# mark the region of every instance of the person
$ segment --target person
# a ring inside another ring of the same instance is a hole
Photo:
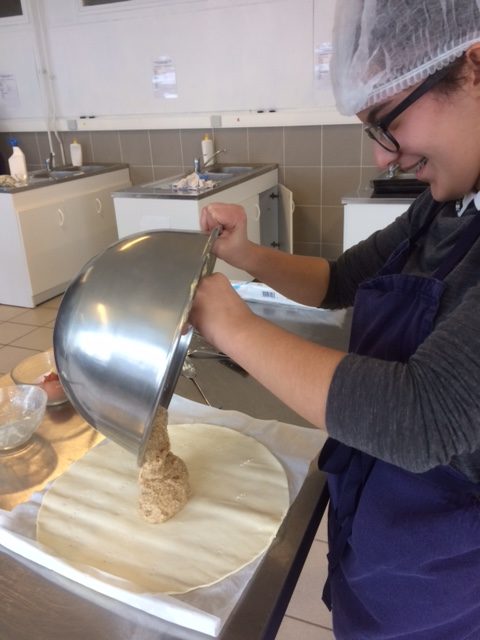
[[[402,171],[412,172],[429,186],[403,215],[335,260],[284,254],[248,241],[244,211],[236,205],[210,204],[202,210],[201,225],[206,232],[221,224],[222,230],[214,246],[215,254],[299,303],[333,309],[354,306],[349,353],[314,345],[254,315],[220,273],[203,278],[197,291],[189,320],[210,343],[227,354],[290,407],[330,435],[320,457],[320,465],[329,475],[329,577],[322,596],[332,609],[334,635],[340,640],[472,640],[480,637],[480,281],[480,0],[337,0],[332,63],[332,81],[338,108],[344,114],[357,114],[373,144],[376,162],[383,170],[393,163]]]

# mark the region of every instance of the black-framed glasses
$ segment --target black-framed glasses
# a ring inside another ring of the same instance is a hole
[[[387,151],[394,153],[400,151],[400,145],[393,135],[387,129],[393,121],[397,117],[416,101],[442,80],[447,75],[450,70],[450,66],[448,65],[427,77],[416,89],[403,100],[391,111],[378,121],[369,124],[364,127],[365,133]]]

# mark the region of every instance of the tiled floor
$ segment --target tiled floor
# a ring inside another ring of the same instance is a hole
[[[331,629],[331,615],[321,601],[321,594],[326,573],[326,554],[327,550],[325,521],[322,521],[283,621],[275,640],[296,640],[300,637],[304,640],[333,640],[334,636]],[[20,361],[38,352],[44,351],[52,346],[53,331],[54,323],[61,297],[57,297],[44,303],[33,309],[0,305],[0,374],[7,373]]]

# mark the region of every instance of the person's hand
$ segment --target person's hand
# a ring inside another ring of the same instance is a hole
[[[236,332],[243,329],[253,315],[249,308],[233,289],[228,279],[222,273],[214,273],[213,275],[202,278],[197,288],[189,318],[191,324],[208,342],[224,353],[228,353],[228,346],[234,338]]]
[[[204,207],[201,212],[200,221],[200,226],[203,231],[211,232],[215,228],[220,226],[221,230],[220,234],[213,247],[213,253],[219,258],[238,268],[246,269],[251,245],[247,236],[247,220],[245,210],[241,206],[233,204],[212,203]]]

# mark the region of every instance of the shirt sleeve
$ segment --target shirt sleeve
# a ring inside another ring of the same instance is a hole
[[[423,472],[438,465],[449,464],[454,457],[472,453],[480,448],[480,393],[478,387],[480,376],[480,331],[478,321],[480,314],[480,284],[469,289],[458,306],[441,321],[407,363],[390,362],[365,356],[350,354],[339,364],[332,381],[328,396],[326,421],[328,433],[339,441],[413,472]]]

